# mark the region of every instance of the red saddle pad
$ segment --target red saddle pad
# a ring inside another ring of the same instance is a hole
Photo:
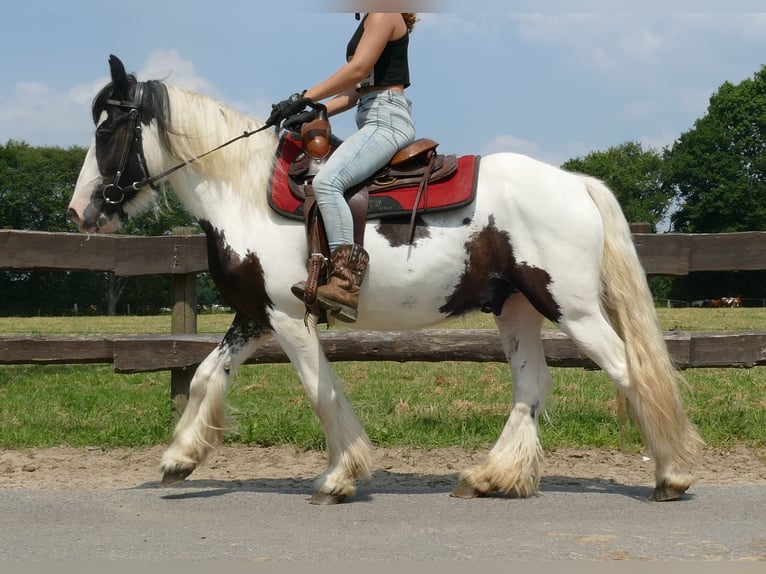
[[[420,199],[419,212],[440,211],[459,208],[472,202],[475,197],[479,161],[480,157],[475,155],[459,156],[457,169],[452,175],[441,181],[428,183],[427,203],[423,206],[425,194]],[[269,204],[276,212],[293,219],[303,219],[303,202],[290,191],[288,168],[302,150],[301,139],[294,139],[289,135],[284,135],[281,140],[277,150],[268,196]],[[390,190],[377,191],[369,196],[368,218],[373,219],[411,214],[418,190],[418,186],[414,186]]]

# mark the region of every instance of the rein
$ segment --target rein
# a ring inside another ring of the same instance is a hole
[[[149,176],[142,144],[142,131],[140,123],[140,115],[142,110],[144,86],[144,82],[139,82],[136,87],[135,100],[131,102],[112,99],[107,99],[106,104],[129,110],[129,125],[118,169],[113,183],[108,184],[102,191],[103,200],[109,204],[121,204],[125,199],[125,191],[131,189],[137,192],[143,187],[148,185],[156,189],[155,183],[180,169],[201,159],[237,141],[251,136],[272,127],[268,122],[255,130],[245,131],[241,134],[200,155],[176,165],[155,176]],[[119,187],[119,181],[127,163],[131,146],[131,137],[139,146],[137,154],[139,163],[145,178],[123,187]],[[114,192],[118,193],[113,197],[109,196]]]

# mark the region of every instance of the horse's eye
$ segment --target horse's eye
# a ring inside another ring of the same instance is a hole
[[[111,139],[113,131],[103,128],[99,128],[96,132],[96,139],[98,143],[107,143]]]

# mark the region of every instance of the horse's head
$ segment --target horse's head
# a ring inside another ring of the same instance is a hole
[[[83,232],[116,232],[120,226],[120,221],[153,201],[154,193],[151,187],[145,183],[149,176],[143,148],[143,129],[152,121],[161,85],[157,82],[143,83],[137,81],[135,77],[126,73],[123,63],[113,55],[109,59],[112,80],[99,93],[93,101],[92,114],[96,128],[94,137],[79,175],[69,207],[70,218]]]

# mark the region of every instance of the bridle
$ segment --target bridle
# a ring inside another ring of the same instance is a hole
[[[106,185],[101,192],[105,203],[119,207],[120,217],[126,217],[121,205],[126,201],[126,191],[130,190],[137,191],[148,185],[157,190],[157,182],[178,170],[208,155],[241,139],[248,137],[273,126],[268,122],[255,130],[247,131],[200,155],[180,163],[169,169],[155,176],[149,176],[146,159],[143,150],[143,143],[141,121],[141,114],[143,107],[143,99],[145,86],[144,82],[137,82],[136,87],[134,101],[107,99],[105,104],[128,111],[128,127],[118,167],[113,182]],[[126,168],[132,144],[136,144],[136,154],[143,178],[123,187],[118,184]],[[274,127],[279,128],[278,124]]]
[[[141,115],[143,102],[144,82],[139,82],[136,87],[134,102],[112,99],[107,99],[105,104],[128,110],[128,127],[118,167],[113,182],[105,186],[102,191],[103,198],[106,203],[112,205],[121,205],[125,200],[125,191],[132,188],[135,192],[145,185],[151,185],[155,190],[154,180],[148,176],[148,171],[145,156],[143,152],[142,138]],[[120,187],[119,183],[128,161],[132,143],[136,144],[137,149],[136,154],[144,179],[125,187]]]

